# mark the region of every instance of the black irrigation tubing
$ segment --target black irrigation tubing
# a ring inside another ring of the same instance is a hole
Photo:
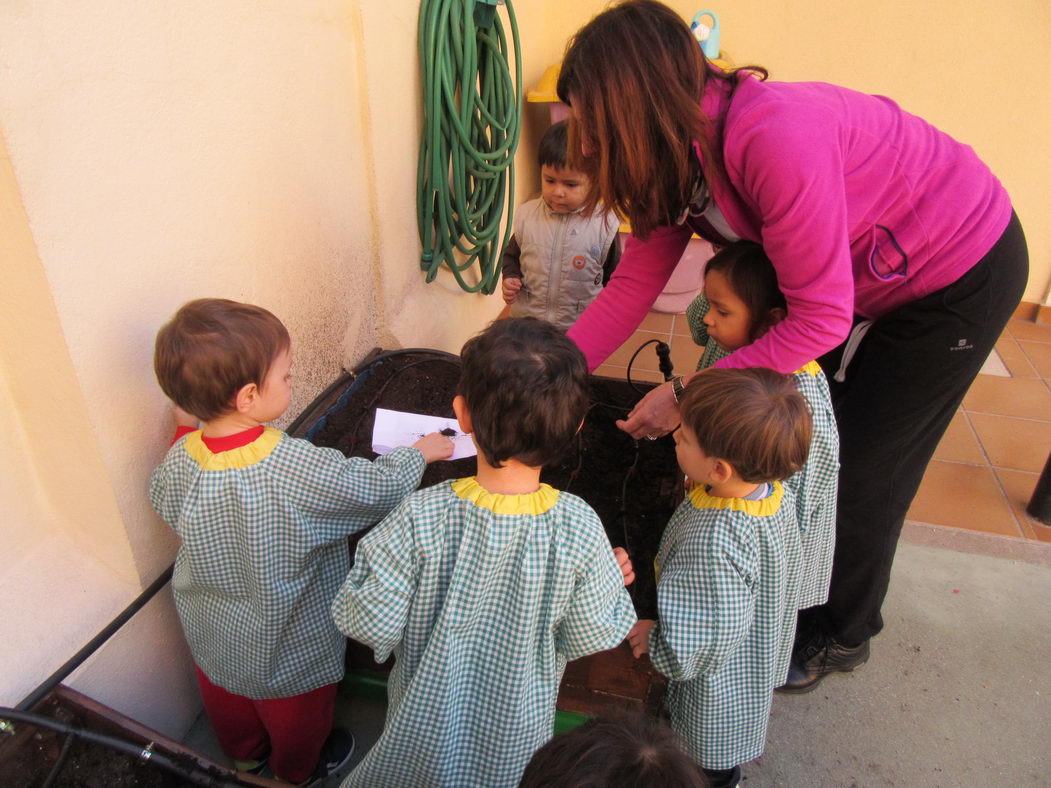
[[[51,788],[65,764],[71,750],[76,737],[74,733],[68,733],[65,738],[59,755],[51,769],[41,788]]]
[[[635,385],[631,378],[631,374],[633,363],[640,352],[649,344],[667,344],[657,339],[650,339],[642,343],[635,351],[628,362],[626,374],[626,378],[629,385],[633,390],[641,396],[645,393],[640,391]]]
[[[454,360],[458,363],[460,358],[458,355],[445,351],[423,348],[408,348],[377,352],[369,355],[350,371],[351,374],[359,374],[365,369],[377,362],[404,355],[425,353],[449,359]]]
[[[391,358],[404,355],[426,353],[444,358],[459,359],[457,355],[445,351],[423,348],[412,348],[383,351],[376,348],[356,366],[350,370],[345,370],[319,394],[313,400],[285,430],[289,434],[295,434],[303,425],[306,419],[315,416],[313,404],[321,402],[335,391],[354,379],[363,371],[374,364]]]
[[[424,363],[435,362],[449,363],[457,366],[461,364],[460,358],[452,354],[444,354],[440,356],[421,359],[408,363],[394,371],[383,384],[363,411],[349,433],[352,437],[352,441],[347,451],[351,455],[357,446],[357,433],[364,419],[378,403],[389,385],[401,374],[406,370]],[[391,351],[390,355],[398,355],[414,351]],[[380,358],[374,358],[371,363],[375,363]],[[431,352],[442,352],[440,351],[427,351]]]
[[[0,707],[0,720],[11,720],[68,734],[56,766],[60,766],[74,738],[80,738],[130,756],[173,773],[197,785],[204,786],[238,788],[243,787],[243,783],[215,776],[195,766],[183,765],[166,755],[152,750],[152,742],[144,746],[72,725],[41,715],[10,708]],[[49,782],[53,780],[57,773],[54,767],[48,777]]]
[[[630,556],[632,552],[629,543],[627,523],[627,501],[626,494],[629,481],[636,476],[640,453],[638,440],[634,439],[634,458],[632,464],[628,469],[623,480],[621,490],[621,500],[620,509],[618,514],[621,524],[625,550]],[[633,602],[635,601],[634,585],[628,588],[629,595]]]

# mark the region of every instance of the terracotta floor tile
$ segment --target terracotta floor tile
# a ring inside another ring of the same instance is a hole
[[[1051,379],[1051,344],[1038,342],[1026,341],[1019,341],[1018,343],[1025,355],[1035,368],[1038,374],[1045,379]]]
[[[1051,392],[1042,380],[1033,378],[1007,378],[979,375],[964,398],[963,407],[969,412],[980,412],[1043,420],[1051,420]]]
[[[1010,504],[1027,538],[1051,542],[1051,527],[1045,526],[1027,514],[1025,510],[1040,474],[1002,469],[995,471],[1006,492]]]
[[[1013,338],[1020,340],[1027,340],[1047,343],[1051,343],[1051,325],[1042,325],[1023,320],[1012,320],[1007,323],[1007,328]]]
[[[954,416],[934,455],[935,459],[976,464],[987,464],[987,459],[963,410],[958,410]]]
[[[604,363],[619,366],[626,367],[633,354],[645,341],[653,339],[668,341],[668,336],[664,334],[645,331],[635,331],[624,344],[610,355]],[[658,360],[655,350],[655,345],[651,344],[643,349],[637,356],[633,365],[633,369],[639,369],[658,370]]]
[[[696,370],[697,364],[703,352],[703,348],[695,343],[689,336],[675,335],[672,340],[672,350],[671,357],[676,374],[684,374]]]
[[[1008,336],[1003,336],[997,341],[995,349],[1013,377],[1037,377],[1037,372],[1017,341]]]
[[[627,368],[624,366],[618,366],[605,363],[596,369],[593,374],[620,380],[627,380]],[[636,365],[632,370],[632,380],[636,382],[640,381],[655,382],[663,382],[663,377],[659,372],[641,369]]]
[[[1051,421],[1039,421],[971,412],[969,417],[991,464],[996,467],[1023,471],[1038,472],[1043,469],[1051,446]]]
[[[989,533],[1018,537],[1022,535],[1011,508],[1001,491],[993,471],[986,467],[934,460],[930,463],[919,491],[907,515],[907,519]]]
[[[685,314],[679,314],[674,316],[674,321],[672,331],[674,335],[689,337],[693,337],[692,336],[687,317]]]
[[[671,335],[673,320],[675,316],[671,314],[650,311],[640,325],[638,330],[654,332]]]

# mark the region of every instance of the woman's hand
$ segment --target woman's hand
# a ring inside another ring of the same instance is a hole
[[[636,405],[625,420],[616,421],[618,427],[636,439],[646,438],[655,439],[673,431],[680,423],[678,408],[673,395],[672,384],[668,381],[649,391]]]

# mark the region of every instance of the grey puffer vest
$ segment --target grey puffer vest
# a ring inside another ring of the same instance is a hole
[[[565,332],[602,289],[603,264],[618,231],[619,221],[614,213],[597,208],[589,218],[577,212],[572,214],[556,214],[549,209],[541,198],[522,204],[516,214],[513,229],[521,250],[520,261],[523,279],[523,286],[509,313],[514,317],[532,316],[549,321]]]

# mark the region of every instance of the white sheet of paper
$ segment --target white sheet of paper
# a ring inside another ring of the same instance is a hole
[[[383,455],[400,446],[409,446],[427,434],[448,429],[455,430],[456,434],[451,437],[455,446],[452,460],[475,456],[477,452],[471,435],[462,433],[455,419],[431,416],[377,408],[372,439],[372,450],[378,454]]]

